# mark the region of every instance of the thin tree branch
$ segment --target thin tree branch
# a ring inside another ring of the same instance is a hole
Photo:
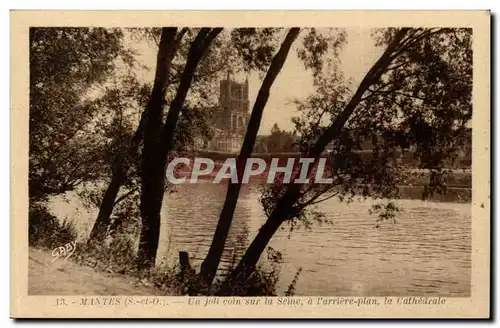
[[[119,203],[124,200],[135,192],[139,190],[139,188],[134,188],[132,189],[117,199],[115,200],[114,205],[115,206]]]
[[[370,94],[362,98],[360,102],[368,100],[368,99],[377,94],[382,95],[386,95],[392,93],[397,92],[397,89],[395,88],[383,91],[382,89],[383,89],[388,86],[395,84],[397,82],[401,82],[407,78],[417,76],[421,74],[421,72],[415,72],[410,74],[409,74],[400,79],[391,81],[391,82],[383,84],[381,86],[374,90],[370,88],[369,87],[367,91],[368,91],[372,92]]]
[[[323,202],[336,196],[341,192],[339,191],[335,193],[333,193],[333,194],[326,197],[322,199],[315,201],[310,201],[309,200],[308,205],[313,205]],[[324,194],[323,192],[322,194]]]
[[[393,59],[397,57],[402,53],[406,51],[411,48],[411,47],[425,38],[432,36],[432,35],[440,33],[444,31],[444,29],[437,29],[433,31],[431,29],[427,30],[426,30],[417,37],[415,37],[412,41],[407,44],[402,46],[397,52],[395,52],[391,59]]]
[[[403,28],[397,32],[392,41],[388,46],[386,50],[369,71],[363,79],[355,94],[353,96],[342,112],[337,117],[331,126],[321,135],[316,143],[309,152],[309,157],[315,157],[319,156],[328,143],[336,137],[362,98],[362,96],[365,92],[373,83],[379,79],[383,72],[390,64],[392,60],[391,58],[393,53],[398,50],[401,39],[405,36],[409,29]]]
[[[408,60],[409,61],[405,61],[401,63],[391,66],[390,65],[387,69],[387,71],[395,70],[409,64],[414,63],[414,61]]]
[[[191,45],[189,52],[187,61],[184,70],[182,74],[181,81],[176,94],[170,105],[165,122],[162,138],[162,155],[164,159],[172,149],[174,131],[178,121],[179,115],[193,80],[193,76],[200,61],[212,42],[222,30],[222,28],[216,28],[212,29],[208,28],[202,28]]]
[[[422,100],[424,101],[428,99],[420,97],[419,96],[411,95],[401,92],[397,91],[393,90],[395,91],[390,91],[393,93],[398,94],[403,96],[412,98]]]

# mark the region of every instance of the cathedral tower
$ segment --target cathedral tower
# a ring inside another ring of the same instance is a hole
[[[231,79],[231,73],[228,71],[226,78],[220,82],[220,87],[219,106],[224,111],[229,122],[229,132],[241,134],[245,132],[249,117],[249,87],[248,78],[246,78],[244,83],[239,83]]]

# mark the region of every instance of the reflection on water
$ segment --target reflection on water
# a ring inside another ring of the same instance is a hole
[[[367,214],[373,202],[365,201],[348,204],[332,199],[319,205],[319,209],[335,222],[331,225],[314,226],[312,231],[294,231],[289,239],[287,231],[279,231],[269,245],[283,253],[284,262],[281,267],[280,291],[284,291],[300,267],[302,271],[296,287],[296,295],[421,295],[466,296],[470,294],[470,273],[471,233],[470,204],[424,202],[415,200],[399,200],[404,209],[395,223],[383,223],[377,229],[374,216]],[[209,247],[225,197],[226,186],[206,183],[191,185],[178,185],[178,192],[168,195],[165,199],[162,218],[162,228],[158,253],[159,260],[177,261],[178,251],[188,251],[195,266],[199,266]],[[246,185],[242,189],[220,268],[226,268],[234,259],[240,256],[265,220],[258,198],[260,194],[257,185]]]

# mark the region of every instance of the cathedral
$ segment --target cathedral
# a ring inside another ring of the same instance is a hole
[[[243,83],[239,83],[231,79],[229,71],[225,80],[220,81],[220,89],[218,106],[212,119],[212,123],[214,130],[214,137],[209,141],[198,140],[196,146],[199,148],[223,152],[239,152],[241,148],[249,119],[249,88],[248,77]]]

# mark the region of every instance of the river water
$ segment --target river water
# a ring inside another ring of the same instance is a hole
[[[333,224],[313,225],[312,230],[295,230],[290,234],[288,229],[278,232],[273,238],[269,246],[283,254],[278,291],[284,293],[299,268],[303,268],[296,286],[296,295],[335,295],[354,296],[415,295],[470,296],[471,238],[471,221],[470,204],[426,202],[418,200],[398,200],[403,209],[394,222],[385,222],[377,226],[376,217],[368,212],[375,201],[358,201],[348,204],[334,198],[318,205],[318,210],[322,211]],[[203,183],[179,185],[176,192],[167,196],[164,203],[158,261],[176,262],[179,251],[188,251],[194,266],[198,267],[206,254],[214,232],[226,192],[226,185]],[[258,198],[260,194],[258,185],[245,185],[242,190],[221,264],[222,270],[231,265],[234,258],[240,256],[265,220]],[[263,267],[269,266],[265,253],[261,260]]]
[[[347,204],[333,198],[318,205],[318,209],[333,223],[313,226],[311,231],[300,229],[289,233],[289,228],[278,232],[271,241],[270,246],[283,254],[278,291],[284,293],[299,268],[303,268],[296,285],[296,295],[353,296],[417,295],[470,296],[471,262],[471,203],[427,202],[416,200],[398,200],[397,203],[404,208],[394,222],[385,222],[377,226],[376,216],[368,214],[374,200],[357,201]],[[198,268],[209,248],[226,193],[226,185],[206,183],[176,185],[177,192],[165,195],[157,263],[178,264],[178,251],[188,251],[193,265]],[[220,274],[240,256],[259,230],[265,219],[259,200],[260,190],[258,184],[248,184],[242,188],[220,268]],[[51,207],[55,215],[75,221],[83,239],[88,235],[98,211],[86,211],[75,197],[67,197],[69,201],[53,201]],[[260,262],[266,269],[270,264],[264,253]]]

